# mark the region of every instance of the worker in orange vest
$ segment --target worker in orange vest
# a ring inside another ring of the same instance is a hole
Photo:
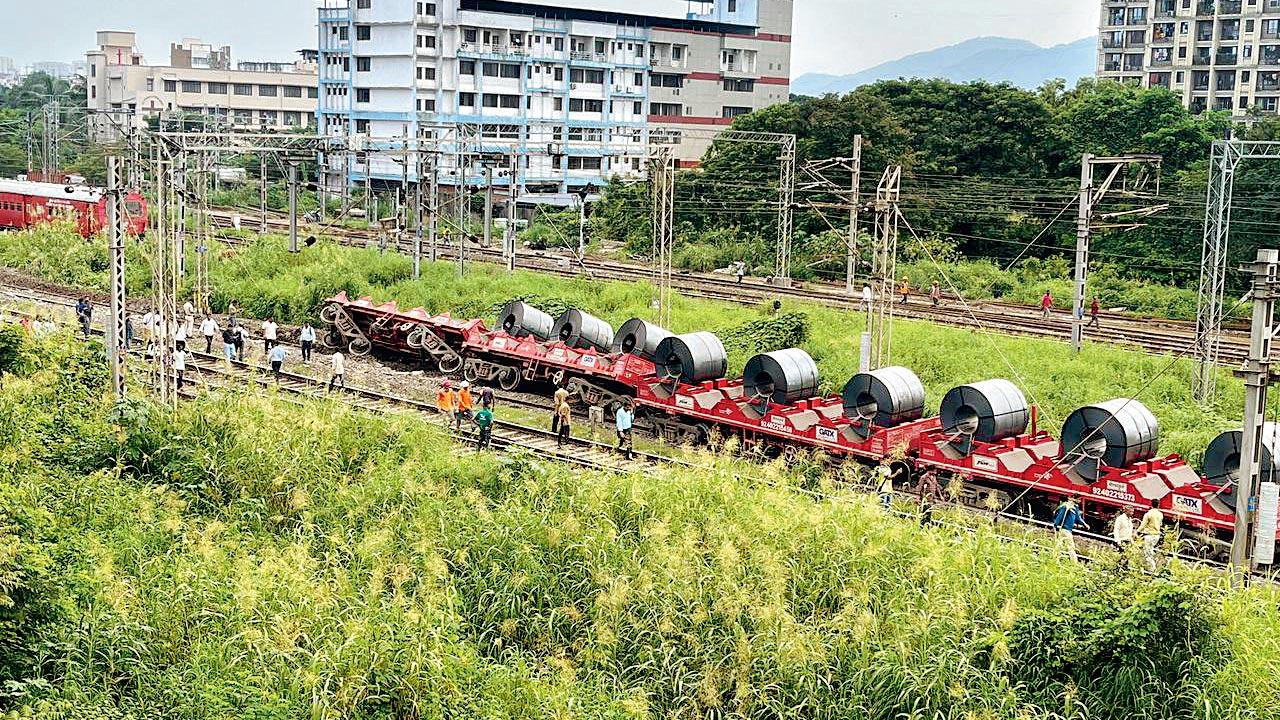
[[[452,389],[451,381],[445,380],[438,392],[436,398],[437,407],[440,413],[445,417],[447,422],[454,419],[457,403],[457,398]]]
[[[469,382],[464,380],[461,384],[459,391],[457,393],[454,415],[456,432],[461,432],[464,420],[470,422],[473,416],[473,411],[474,403],[470,388]]]

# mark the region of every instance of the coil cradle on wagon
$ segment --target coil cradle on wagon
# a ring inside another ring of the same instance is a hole
[[[1025,433],[1030,417],[1030,409],[1024,394],[1013,383],[1003,379],[992,379],[953,388],[944,396],[940,407],[939,418],[951,448],[965,456],[973,452],[975,442],[992,443]]]
[[[662,340],[656,350],[654,360],[656,374],[661,380],[692,384],[725,378],[728,368],[727,353],[720,339],[712,333],[704,331],[682,335],[673,335]]]
[[[845,416],[857,420],[850,428],[860,437],[866,439],[875,427],[892,427],[922,418],[924,412],[925,390],[921,381],[910,369],[900,366],[891,366],[855,374],[845,386],[842,395]]]
[[[764,412],[770,402],[782,405],[818,395],[818,369],[812,357],[802,349],[792,348],[757,355],[751,358],[746,365],[743,374],[743,387],[745,396],[754,401],[759,401],[762,406],[756,409]]]
[[[610,352],[615,337],[613,328],[608,323],[578,309],[569,309],[558,318],[553,327],[551,335],[552,339],[558,340],[573,349],[584,350],[592,349],[604,353]]]
[[[520,300],[516,300],[507,304],[498,315],[498,325],[505,332],[514,337],[521,338],[532,337],[538,340],[545,341],[552,338],[555,322],[548,314]]]
[[[616,354],[633,354],[651,360],[655,357],[660,343],[667,338],[672,337],[672,333],[661,327],[638,318],[632,318],[619,327],[609,351]]]
[[[1076,409],[1064,423],[1061,435],[1063,462],[1069,464],[1080,477],[1089,482],[1097,481],[1101,473],[1101,467],[1123,468],[1154,457],[1158,450],[1159,430],[1157,418],[1143,404],[1134,399],[1118,398]]]
[[[1211,483],[1223,487],[1216,496],[1230,508],[1236,509],[1236,492],[1241,461],[1241,448],[1243,440],[1243,430],[1230,430],[1220,434],[1207,446],[1203,466],[1205,477]],[[1266,422],[1263,427],[1260,451],[1260,477],[1262,482],[1280,482],[1280,423]]]

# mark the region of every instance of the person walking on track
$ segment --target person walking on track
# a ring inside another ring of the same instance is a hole
[[[560,387],[555,390],[553,400],[552,423],[552,432],[559,432],[560,412],[560,406],[562,403],[567,404],[569,395],[568,389]]]
[[[877,492],[881,505],[887,510],[891,509],[894,489],[893,482],[893,474],[891,468],[886,464],[880,464],[877,469],[879,480]]]
[[[1100,304],[1098,299],[1095,295],[1092,300],[1089,311],[1090,317],[1089,321],[1086,325],[1086,327],[1095,327],[1100,329]]]
[[[908,300],[910,292],[910,285],[909,278],[903,276],[898,291],[901,298],[900,303],[905,305]]]
[[[178,345],[173,354],[173,364],[175,375],[177,391],[180,393],[184,388],[187,353],[185,345]]]
[[[490,447],[494,418],[492,410],[487,406],[482,406],[475,416],[473,420],[478,429],[478,440],[477,445],[478,449],[486,449]]]
[[[1041,299],[1042,319],[1046,319],[1049,317],[1053,304],[1053,299],[1049,290],[1046,290]]]
[[[456,394],[455,415],[455,421],[456,431],[460,433],[462,430],[462,425],[464,421],[470,422],[473,418],[474,401],[470,388],[469,382],[464,380]]]
[[[935,280],[932,284],[929,295],[933,307],[937,307],[939,306],[942,295],[939,283]]]
[[[89,339],[92,314],[92,306],[86,297],[81,297],[77,302],[75,306],[75,311],[85,340]]]
[[[345,391],[345,357],[341,351],[335,351],[331,357],[331,364],[332,374],[328,386],[328,391],[332,391],[335,385]]]
[[[571,407],[566,399],[559,404],[556,409],[557,427],[557,448],[562,448],[564,444],[568,441],[571,435],[571,424],[572,418]]]
[[[200,327],[201,333],[205,340],[206,346],[205,353],[210,354],[212,350],[212,346],[214,339],[218,332],[218,324],[212,315],[208,315],[203,320]]]
[[[312,352],[316,338],[316,332],[313,326],[308,322],[302,328],[299,335],[301,346],[302,359],[304,364],[309,364],[311,360]]]
[[[632,431],[634,419],[634,412],[630,398],[625,398],[619,406],[615,415],[615,421],[618,440],[617,450],[629,460],[633,458],[633,436]]]
[[[183,306],[185,331],[187,336],[194,334],[194,322],[195,310],[194,306],[190,300],[187,300]]]
[[[222,331],[222,336],[224,348],[224,355],[228,364],[236,358],[236,345],[238,336],[235,328],[228,327]]]
[[[452,382],[446,378],[437,392],[436,399],[436,406],[441,415],[445,417],[447,423],[452,423],[456,422],[457,397],[452,388]]]
[[[1073,562],[1079,561],[1074,540],[1074,530],[1078,527],[1088,530],[1088,526],[1084,519],[1076,498],[1071,497],[1066,499],[1059,505],[1055,514],[1053,526],[1056,532],[1059,547],[1065,546],[1067,554]]]
[[[276,345],[278,326],[270,316],[262,323],[262,328],[264,347],[264,355],[269,354],[272,348]]]
[[[270,362],[270,366],[276,383],[279,384],[283,365],[286,358],[287,353],[284,345],[275,345],[271,350],[268,356]]]
[[[868,312],[871,310],[873,302],[873,292],[870,283],[864,283],[861,294],[861,298],[859,307],[859,311],[864,312]]]

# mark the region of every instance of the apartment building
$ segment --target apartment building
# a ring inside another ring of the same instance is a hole
[[[681,162],[695,163],[707,147],[707,129],[727,127],[735,116],[789,99],[792,0],[707,0],[683,17],[614,12],[508,0],[328,0],[319,11],[319,129],[327,134],[357,137],[432,137],[433,129],[464,124],[479,130],[479,143],[490,164],[505,165],[516,156],[518,182],[532,190],[562,192],[617,176],[641,176],[650,139],[677,140]],[[329,180],[397,182],[406,169],[394,159],[375,155],[343,159]],[[441,157],[441,182],[456,182],[449,157]],[[410,181],[417,180],[417,168],[409,169]],[[693,127],[699,138],[684,138]]]
[[[232,62],[230,46],[217,48],[190,38],[170,46],[170,62],[165,65],[148,65],[136,45],[136,33],[129,31],[98,31],[96,48],[87,52],[86,92],[88,109],[95,111],[119,111],[117,125],[130,116],[139,124],[168,110],[213,116],[243,130],[299,130],[314,125],[318,90],[315,63],[305,60],[287,63]]]
[[[1208,110],[1230,111],[1239,117],[1251,111],[1275,113],[1280,109],[1280,0],[1102,0],[1097,77],[1149,87],[1165,87],[1180,96],[1187,107],[1196,112]]]

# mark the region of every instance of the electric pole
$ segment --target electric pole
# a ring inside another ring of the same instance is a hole
[[[862,134],[856,134],[854,140],[851,174],[851,183],[849,203],[849,225],[846,264],[846,293],[851,295],[855,293],[858,220],[862,146]]]
[[[888,365],[891,357],[892,325],[894,310],[894,285],[896,278],[896,256],[899,230],[898,225],[901,178],[901,166],[890,166],[885,169],[876,191],[876,229],[871,278],[877,287],[868,321],[868,331],[870,338],[868,368],[877,369]]]
[[[289,213],[289,253],[299,253],[298,242],[298,230],[297,163],[290,162],[288,166],[288,191]]]
[[[267,220],[268,196],[266,170],[266,155],[260,155],[260,213],[261,217],[260,230],[264,234],[267,230]]]
[[[1274,486],[1274,483],[1260,483],[1261,459],[1268,388],[1273,379],[1271,367],[1271,345],[1274,335],[1273,319],[1276,301],[1280,296],[1280,251],[1272,249],[1258,249],[1255,263],[1241,269],[1253,273],[1251,294],[1253,311],[1249,355],[1242,369],[1235,373],[1245,381],[1244,428],[1240,451],[1239,487],[1237,492],[1235,527],[1230,556],[1231,564],[1239,580],[1261,564],[1270,564],[1274,559],[1276,526],[1275,487],[1267,487],[1265,495],[1271,500],[1267,518],[1259,518],[1259,496],[1263,486]],[[1249,544],[1252,539],[1254,543],[1251,553]],[[1256,527],[1258,537],[1252,538]]]
[[[125,360],[128,348],[126,344],[125,299],[126,295],[124,243],[128,225],[128,218],[124,208],[124,195],[121,159],[117,156],[108,156],[107,160],[107,206],[111,276],[110,281],[111,300],[107,336],[107,349],[110,360],[113,394],[117,401],[124,399],[126,393],[125,378]]]
[[[486,163],[485,170],[485,205],[483,215],[483,247],[490,248],[492,237],[493,213],[492,211],[494,198],[494,173],[493,168],[490,164]]]
[[[513,272],[515,268],[516,256],[516,216],[517,204],[516,200],[519,159],[518,154],[512,153],[509,157],[508,199],[506,209],[506,216],[507,220],[504,235],[505,258],[508,273]]]

